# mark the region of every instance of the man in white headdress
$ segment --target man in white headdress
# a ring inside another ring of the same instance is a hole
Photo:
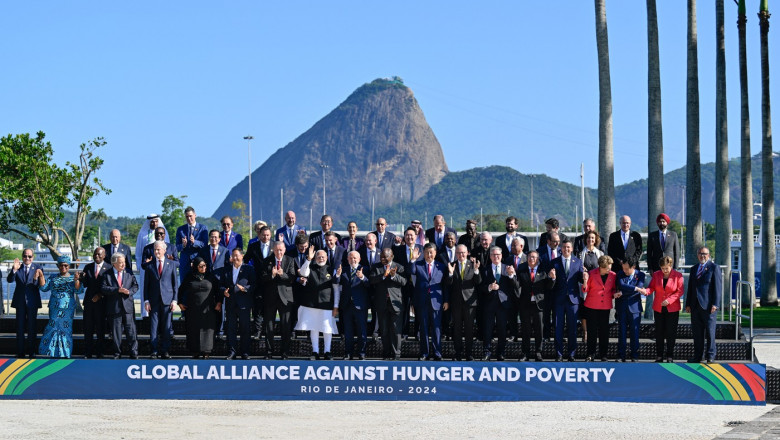
[[[139,290],[142,305],[145,298],[142,286],[144,286],[143,282],[144,272],[142,265],[144,262],[142,250],[148,245],[156,241],[154,233],[156,228],[160,227],[165,228],[161,218],[156,214],[152,213],[146,217],[146,220],[138,234],[135,251],[136,255],[136,266],[138,271],[137,278],[138,283],[141,288]],[[149,316],[144,307],[141,307],[142,317]],[[170,243],[169,236],[166,228],[166,233],[164,239],[165,243]]]

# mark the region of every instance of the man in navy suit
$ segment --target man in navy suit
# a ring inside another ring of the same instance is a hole
[[[375,225],[377,229],[373,232],[377,239],[376,245],[379,250],[386,249],[391,249],[396,243],[396,236],[392,233],[386,230],[387,223],[385,219],[381,217],[376,220],[376,225]]]
[[[630,329],[631,347],[631,362],[637,362],[639,355],[639,334],[642,311],[641,295],[646,285],[644,273],[636,268],[637,262],[631,257],[622,263],[622,270],[617,273],[617,285],[618,291],[615,295],[615,309],[618,322],[618,362],[626,362],[626,348],[627,330]]]
[[[358,340],[357,356],[361,360],[366,359],[367,333],[367,311],[370,306],[370,295],[368,274],[370,269],[360,264],[360,254],[356,251],[350,251],[347,256],[347,262],[340,274],[339,281],[341,289],[339,309],[340,315],[339,320],[343,322],[345,342],[345,359],[353,360],[355,356],[354,346],[355,344],[354,337],[357,332]]]
[[[264,320],[266,347],[265,357],[269,360],[273,348],[274,328],[277,312],[280,320],[281,359],[288,359],[289,352],[291,329],[291,310],[294,304],[293,283],[296,277],[296,264],[295,259],[285,255],[286,248],[284,242],[278,241],[273,244],[273,254],[265,260],[261,271],[262,283],[264,290],[263,294]]]
[[[269,257],[272,253],[271,229],[267,226],[262,226],[258,231],[258,236],[257,240],[249,242],[245,256],[245,260],[255,269],[256,276],[258,276],[263,265],[263,261]],[[256,291],[255,300],[252,311],[252,317],[253,327],[252,331],[254,339],[260,339],[262,330],[263,314],[262,301],[260,300],[262,291],[258,288]]]
[[[34,253],[32,249],[24,249],[21,263],[18,258],[14,259],[12,268],[7,277],[7,283],[15,283],[11,307],[16,308],[16,318],[17,358],[24,358],[26,351],[32,359],[37,351],[36,334],[36,323],[38,309],[42,306],[39,287],[44,285],[44,279],[41,266],[33,263]],[[27,349],[25,349],[25,332],[27,332]]]
[[[205,260],[207,264],[207,272],[214,274],[218,279],[222,274],[222,268],[229,265],[231,253],[226,247],[221,244],[220,239],[221,233],[215,229],[209,230],[208,241],[208,245],[200,250],[199,256]]]
[[[403,322],[403,298],[402,289],[407,283],[407,279],[404,275],[404,267],[393,261],[394,255],[392,250],[386,248],[381,250],[380,262],[372,267],[369,277],[369,282],[374,288],[374,309],[379,317],[379,321],[382,332],[383,358],[387,360],[401,360],[401,337]]]
[[[185,210],[185,216],[187,223],[177,228],[175,241],[177,249],[180,253],[179,260],[179,276],[181,282],[191,269],[190,267],[192,259],[199,255],[202,249],[207,246],[208,236],[208,229],[205,225],[197,223],[194,208],[188,206]]]
[[[463,355],[463,337],[465,337],[465,352],[467,361],[473,360],[474,321],[476,316],[478,294],[476,288],[481,284],[481,278],[479,262],[471,262],[468,258],[468,248],[464,245],[458,245],[456,249],[456,263],[447,266],[449,274],[446,281],[449,289],[450,308],[452,315],[454,355],[453,360],[460,361]]]
[[[451,227],[447,227],[444,217],[441,215],[435,215],[433,219],[434,224],[434,228],[429,228],[425,233],[427,239],[429,243],[434,243],[436,250],[444,244],[444,237],[447,232],[451,232],[455,234],[457,239],[457,234],[455,230]]]
[[[404,237],[404,244],[398,245],[392,247],[393,259],[394,263],[401,265],[404,269],[403,273],[407,281],[402,288],[402,304],[403,302],[402,315],[403,320],[402,327],[402,335],[408,336],[409,328],[411,306],[414,293],[414,287],[415,277],[411,273],[411,266],[418,258],[422,258],[422,246],[416,243],[416,232],[414,228],[408,227],[405,232]],[[414,329],[411,329],[411,334],[415,336],[418,332],[419,320],[415,318]]]
[[[584,267],[581,260],[573,255],[573,244],[568,239],[561,242],[561,255],[552,261],[552,269],[554,285],[552,289],[552,298],[546,299],[553,303],[555,312],[555,335],[556,361],[562,361],[565,353],[568,361],[573,362],[577,347],[577,320],[579,305],[581,301],[581,294],[580,285],[583,281]],[[565,352],[563,344],[564,325],[567,329],[567,348]]]
[[[596,232],[596,227],[595,222],[592,218],[588,218],[583,221],[583,227],[584,233],[576,237],[574,241],[574,248],[573,252],[575,256],[580,255],[586,246],[585,239],[587,234],[592,231]],[[597,247],[603,254],[607,254],[607,249],[606,242],[602,239]]]
[[[101,291],[102,276],[112,268],[105,261],[105,249],[99,246],[93,253],[93,262],[86,265],[81,278],[85,291],[83,303],[83,317],[85,348],[85,357],[89,359],[96,353],[97,358],[103,358],[104,348],[106,315],[106,303]],[[96,333],[98,342],[95,345],[93,337]]]
[[[521,314],[522,340],[520,361],[528,361],[531,355],[530,338],[533,333],[534,343],[535,361],[542,361],[543,329],[543,311],[552,300],[548,294],[554,283],[554,270],[541,267],[537,251],[531,251],[527,256],[527,262],[520,265],[517,272],[518,281],[520,286],[520,293],[517,297],[518,305]]]
[[[154,243],[154,259],[145,265],[144,272],[144,286],[145,298],[144,305],[150,317],[150,338],[152,350],[151,356],[152,360],[158,356],[158,349],[162,352],[161,357],[165,359],[170,359],[171,335],[173,331],[172,324],[172,312],[177,304],[177,285],[176,268],[179,264],[165,257],[165,242],[160,240]],[[162,333],[162,344],[159,343],[159,333]],[[163,327],[161,331],[157,331],[161,322]]]
[[[336,268],[341,265],[344,259],[344,253],[345,249],[338,244],[339,240],[337,234],[332,231],[327,231],[324,235],[325,244],[323,248],[327,255],[327,264],[332,268]]]
[[[484,302],[483,337],[484,361],[490,360],[492,351],[492,339],[494,327],[498,329],[497,334],[498,344],[496,350],[496,358],[499,362],[504,360],[504,352],[506,344],[506,314],[511,302],[518,298],[520,285],[513,266],[507,266],[502,263],[502,252],[500,248],[493,246],[489,249],[490,263],[482,271],[481,297],[479,302]]]
[[[241,234],[232,231],[233,223],[232,218],[228,216],[223,216],[220,221],[223,231],[220,235],[220,239],[219,243],[223,246],[227,248],[230,253],[237,247],[243,250],[243,238]]]
[[[547,236],[546,243],[539,252],[539,266],[546,274],[552,267],[552,261],[559,257],[561,254],[560,242],[562,240],[559,233],[553,230]],[[544,338],[548,339],[552,337],[554,333],[555,323],[555,317],[553,313],[554,305],[552,301],[544,301],[543,320],[542,318]],[[548,291],[547,294],[551,295],[552,291]],[[548,287],[551,289],[552,285]]]
[[[687,293],[685,299],[685,309],[691,316],[694,344],[694,356],[687,362],[696,363],[701,362],[703,357],[708,363],[715,360],[716,352],[715,334],[716,324],[716,312],[721,301],[722,291],[722,277],[720,267],[709,259],[710,253],[708,247],[701,247],[698,251],[698,257],[699,263],[690,268]],[[708,342],[705,351],[705,336]]]
[[[125,271],[132,273],[132,263],[131,251],[128,245],[121,243],[121,232],[117,229],[113,229],[110,233],[109,238],[110,242],[102,246],[106,252],[106,259],[110,261],[114,253],[120,253],[125,255],[126,266]]]
[[[506,233],[501,235],[496,238],[496,246],[502,249],[502,255],[508,256],[512,248],[512,241],[516,238],[520,238],[523,243],[523,251],[526,255],[529,250],[527,237],[516,232],[518,225],[517,217],[510,216],[505,219],[505,225]]]
[[[431,243],[427,243],[423,249],[423,259],[417,259],[410,267],[411,274],[416,277],[413,300],[416,321],[419,321],[420,349],[420,361],[429,360],[429,347],[433,348],[433,360],[441,361],[442,313],[449,308],[449,300],[447,291],[444,287],[446,280],[446,276],[449,272],[444,263],[436,260],[436,247]]]
[[[240,350],[242,359],[249,360],[251,332],[250,315],[254,300],[254,291],[256,278],[254,268],[249,265],[243,264],[243,250],[237,247],[232,251],[231,260],[232,265],[224,267],[221,282],[226,305],[227,330],[229,353],[226,359],[231,360],[235,359],[239,349],[238,345],[237,332],[240,328]]]
[[[611,270],[616,273],[621,269],[620,262],[632,257],[635,261],[639,261],[643,252],[643,245],[641,236],[638,232],[630,230],[632,222],[629,216],[624,215],[619,218],[620,230],[611,233],[608,238],[607,249],[607,253],[613,260],[613,264]]]
[[[305,234],[305,229],[299,225],[296,224],[296,214],[292,211],[287,211],[285,214],[285,226],[277,229],[275,234],[276,240],[281,241],[285,244],[286,250],[287,252],[295,248],[295,239],[298,235]]]
[[[560,241],[562,241],[568,237],[560,231],[560,226],[559,221],[555,218],[550,218],[545,221],[546,232],[542,233],[539,239],[539,245],[537,249],[540,255],[540,262],[545,250],[543,249],[550,238],[550,235],[554,233],[558,235]]]
[[[321,229],[322,230],[314,232],[309,235],[309,240],[310,246],[313,246],[315,251],[325,249],[326,245],[325,240],[325,234],[331,231],[333,224],[332,217],[326,214],[322,216],[320,221]],[[341,235],[334,233],[336,237],[337,241],[341,241]]]
[[[114,359],[119,359],[121,355],[121,341],[123,329],[130,345],[131,359],[138,359],[138,347],[135,324],[135,313],[133,296],[138,290],[138,284],[134,275],[130,272],[126,272],[126,266],[124,254],[116,253],[111,258],[113,269],[106,272],[101,279],[101,291],[106,300],[106,312],[111,329]]]

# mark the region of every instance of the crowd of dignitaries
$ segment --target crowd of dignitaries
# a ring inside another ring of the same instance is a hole
[[[530,249],[527,238],[517,232],[518,220],[510,215],[505,222],[507,232],[493,239],[490,233],[476,233],[476,223],[470,219],[461,238],[438,214],[427,231],[415,220],[399,237],[388,231],[385,219],[379,218],[373,231],[359,238],[357,223],[349,222],[345,238],[332,231],[333,219],[325,214],[320,221],[321,229],[308,235],[291,210],[285,214],[285,225],[273,232],[261,221],[254,225],[255,238],[248,241],[246,253],[242,236],[232,231],[232,218],[221,218],[222,232],[198,223],[194,209],[185,209],[186,224],[177,228],[173,243],[167,242],[167,231],[155,214],[148,217],[137,242],[142,244],[138,280],[130,268],[131,256],[117,229],[110,233],[110,243],[93,251],[93,261],[68,279],[68,262],[62,262],[59,285],[84,290],[85,356],[104,356],[104,333],[110,332],[110,353],[116,358],[122,357],[121,344],[124,333],[131,358],[138,358],[134,298],[142,287],[142,312],[150,318],[151,357],[170,358],[173,311],[178,307],[186,318],[187,348],[195,358],[209,358],[217,332],[227,333],[228,359],[250,358],[251,337],[266,337],[263,358],[289,358],[292,334],[297,330],[310,332],[313,359],[331,359],[332,335],[344,333],[345,359],[365,359],[369,336],[381,336],[383,359],[400,360],[402,338],[412,336],[419,341],[419,360],[442,360],[442,338],[452,337],[455,360],[505,360],[507,337],[521,341],[519,361],[543,360],[543,345],[554,339],[555,361],[573,361],[578,343],[577,326],[583,327],[587,361],[607,360],[609,319],[612,309],[618,323],[618,362],[639,358],[639,327],[643,311],[641,296],[646,296],[655,322],[657,362],[673,361],[677,325],[684,289],[682,275],[676,270],[680,250],[675,233],[668,230],[669,217],[661,213],[657,219],[658,231],[648,234],[648,276],[637,268],[644,244],[627,216],[620,217],[620,230],[610,234],[606,248],[591,219],[584,220],[584,234],[571,239],[560,232],[557,219],[548,219],[537,249]],[[709,260],[709,249],[698,249],[699,263],[692,268],[684,308],[691,313],[696,362],[715,360],[715,316],[721,293],[721,270]],[[35,356],[35,317],[41,305],[38,288],[49,288],[29,249],[23,252],[23,262],[16,260],[7,281],[17,283],[12,306],[17,309],[17,357]],[[40,346],[39,354],[69,358],[72,351],[51,351]],[[320,351],[320,333],[325,346]]]

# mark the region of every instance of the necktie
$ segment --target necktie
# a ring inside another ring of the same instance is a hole
[[[557,257],[556,253],[556,249],[552,249],[551,254],[551,260],[556,258]]]
[[[331,265],[333,265],[333,251],[334,250],[330,249],[328,251],[328,263]]]
[[[28,275],[29,269],[27,265],[24,265],[24,271],[23,269],[24,278],[26,279]]]
[[[566,276],[568,276],[569,270],[569,259],[564,259],[564,269]]]
[[[430,281],[430,279],[432,274],[431,263],[428,263],[427,265],[428,277]]]
[[[440,247],[442,242],[441,234],[439,233],[437,233],[436,241],[437,247]]]
[[[112,255],[116,253],[116,246],[114,245],[112,245]]]
[[[374,264],[375,257],[374,256],[374,250],[371,250],[369,254],[369,264],[372,265]]]
[[[453,256],[452,249],[448,249],[448,261],[452,262],[453,260]]]
[[[121,288],[123,284],[122,281],[122,272],[117,272],[117,279],[119,287]]]
[[[662,250],[665,250],[665,234],[661,232],[659,232],[660,239],[661,243]]]
[[[534,282],[535,278],[535,270],[536,269],[532,268],[530,273],[531,281]]]
[[[351,271],[350,280],[353,280],[355,277],[356,273],[356,269],[354,268],[352,268]]]
[[[262,248],[261,252],[264,259],[265,258],[267,257],[267,246],[266,244],[262,244]]]
[[[277,261],[277,265],[276,266],[277,270],[281,269],[281,263],[278,259]]]
[[[517,254],[514,258],[514,265],[516,269],[519,265],[519,257]]]
[[[465,264],[466,263],[462,262],[460,264],[460,269],[461,279],[463,279],[464,278]]]
[[[158,261],[158,276],[161,276],[163,267],[162,260]]]
[[[225,237],[225,241],[226,247],[227,247],[229,243],[230,235],[230,234],[226,232],[224,233]]]
[[[212,249],[212,263],[214,263],[216,259],[217,251],[216,249]]]
[[[697,271],[697,278],[700,278],[703,272],[704,266],[704,264],[699,264],[699,267]]]
[[[288,240],[291,244],[293,242],[292,235],[292,231],[288,226],[287,231]]]
[[[301,253],[299,253],[299,269],[302,266],[305,260],[305,255]]]
[[[627,249],[628,239],[628,234],[624,232],[622,233],[623,237],[623,240],[624,250]]]
[[[500,280],[500,273],[499,266],[495,266],[494,269],[494,275],[496,283],[498,283]]]
[[[95,278],[97,279],[99,275],[99,271],[100,267],[98,264],[95,264]]]
[[[350,239],[349,246],[349,251],[353,251],[355,250],[354,243],[354,239]]]
[[[378,247],[381,248],[382,248],[383,236],[383,234],[377,234],[378,240]]]
[[[413,256],[412,254],[412,250],[410,247],[409,252],[409,258],[408,256],[409,261],[412,261]]]

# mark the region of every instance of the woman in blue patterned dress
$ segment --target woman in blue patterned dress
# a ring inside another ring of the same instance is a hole
[[[69,256],[60,256],[57,260],[58,274],[48,279],[40,289],[42,291],[51,291],[48,307],[49,311],[49,319],[39,346],[39,354],[57,358],[71,358],[72,348],[73,343],[72,332],[73,321],[78,295],[81,289],[81,285],[78,272],[73,276],[69,274],[70,260]]]

